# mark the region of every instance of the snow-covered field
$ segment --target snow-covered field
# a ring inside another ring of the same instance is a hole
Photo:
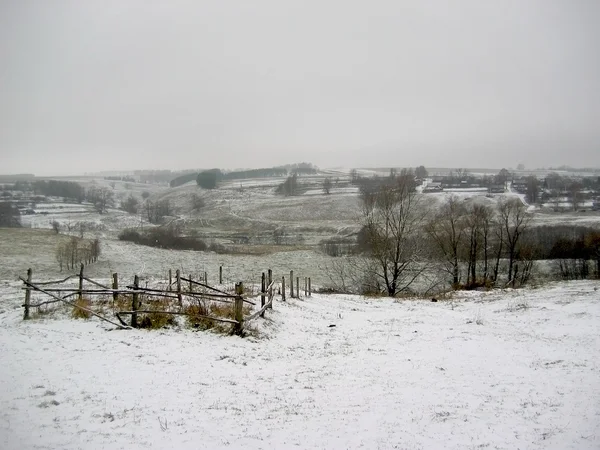
[[[22,322],[21,295],[7,295],[19,288],[17,283],[4,284],[0,307],[0,449],[135,449],[139,448],[216,449],[354,448],[379,449],[600,449],[600,299],[599,282],[554,283],[539,289],[455,293],[451,300],[432,301],[413,299],[399,301],[335,295],[279,301],[259,324],[259,337],[241,338],[175,329],[161,331],[111,330],[107,323],[66,319],[61,315]]]
[[[151,201],[169,200],[176,216],[206,240],[226,241],[233,235],[246,235],[258,242],[282,229],[292,242],[257,256],[154,249],[120,241],[115,237],[122,228],[139,226],[144,217],[114,210],[102,215],[75,205],[47,206],[43,214],[22,217],[24,224],[34,229],[0,230],[0,449],[226,448],[263,449],[277,448],[454,449],[600,449],[600,282],[561,282],[517,291],[455,292],[450,300],[409,299],[400,301],[333,295],[278,302],[258,324],[258,336],[240,338],[179,329],[116,331],[103,323],[70,319],[66,310],[23,323],[21,284],[15,280],[32,266],[35,281],[62,278],[54,255],[58,244],[70,238],[64,230],[81,222],[87,225],[86,238],[101,238],[101,261],[85,268],[87,276],[107,282],[114,271],[125,281],[137,274],[150,282],[165,278],[170,268],[199,276],[206,271],[212,284],[221,265],[227,285],[242,280],[248,285],[258,282],[262,271],[273,268],[276,281],[293,269],[297,277],[311,276],[314,287],[324,287],[328,281],[325,268],[331,260],[315,247],[322,238],[350,235],[359,228],[357,189],[342,183],[325,196],[317,181],[301,196],[283,197],[275,195],[275,180],[233,182],[213,191],[201,191],[193,183],[173,189],[116,183],[116,196],[151,190]],[[533,208],[535,225],[561,223],[600,226],[600,213],[543,213]],[[440,204],[451,194],[493,206],[505,194],[489,197],[479,192],[427,193],[423,204]],[[190,206],[196,193],[207,203],[199,212]],[[54,219],[61,223],[63,232],[56,235],[48,229]]]

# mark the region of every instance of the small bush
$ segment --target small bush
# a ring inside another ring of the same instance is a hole
[[[135,242],[135,243],[139,243],[142,239],[141,235],[138,231],[128,228],[130,229],[125,229],[120,232],[118,236],[119,240]]]

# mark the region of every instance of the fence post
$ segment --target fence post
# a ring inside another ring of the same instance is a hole
[[[222,284],[223,281],[222,276],[223,272],[223,268],[221,265],[219,268],[219,284]]]
[[[244,289],[243,288],[243,282],[238,282],[240,283],[236,283],[235,288],[236,295],[234,306],[234,318],[238,323],[234,325],[233,332],[239,335],[242,333],[243,329],[243,297],[242,297]]]
[[[192,274],[189,274],[189,290],[191,294],[193,290],[192,278]]]
[[[178,269],[177,268],[176,273],[177,295],[180,308],[181,306],[182,308],[182,300],[181,287],[181,283],[180,270]]]
[[[308,278],[306,277],[304,277],[304,294],[306,298],[308,291]]]
[[[265,295],[266,285],[265,287],[266,279],[264,271],[262,274],[261,285],[261,307],[262,309],[265,305]],[[263,313],[262,312],[261,317],[264,317],[264,310]]]
[[[172,291],[172,269],[169,269],[169,275],[168,273],[169,279],[168,291]]]
[[[113,290],[118,290],[118,273],[113,273],[112,279],[113,277],[112,286]],[[114,309],[115,305],[118,300],[118,294],[117,292],[113,292],[113,307]]]
[[[78,300],[82,301],[83,291],[83,283],[84,269],[84,265],[82,262],[80,266],[79,281]]]
[[[285,278],[286,277],[282,276],[282,284],[281,289],[282,301],[286,301],[285,284]]]
[[[290,298],[294,298],[294,288],[293,284],[294,280],[293,275],[293,271],[294,270],[290,271]]]
[[[23,319],[26,320],[30,319],[30,313],[29,311],[30,305],[31,289],[29,285],[29,283],[26,287],[24,310],[24,315]],[[30,283],[32,282],[32,270],[30,267],[27,272],[27,282]]]
[[[310,297],[312,292],[311,285],[311,279],[312,278],[308,277],[308,296]]]
[[[296,297],[299,298],[300,298],[300,293],[299,282],[300,278],[298,277],[296,277]]]
[[[139,286],[139,280],[138,275],[134,275],[134,292],[132,298],[132,308],[131,325],[133,328],[137,328],[137,321],[138,299],[138,295],[137,291]]]
[[[267,283],[267,287],[270,286],[273,280],[272,277],[272,269],[268,269],[268,276]],[[271,301],[271,306],[269,306],[269,309],[272,309],[272,303]],[[268,297],[270,298],[273,296],[271,295]],[[272,287],[271,289],[271,294],[272,292]]]
[[[205,270],[204,275],[204,283],[207,284],[208,284],[207,277],[207,273]]]

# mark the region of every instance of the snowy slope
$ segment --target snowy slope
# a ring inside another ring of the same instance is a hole
[[[132,449],[197,448],[260,449],[310,448],[421,449],[599,449],[600,445],[600,295],[595,282],[569,282],[531,290],[459,293],[450,301],[366,299],[360,297],[315,295],[311,298],[277,303],[260,324],[261,337],[244,339],[183,330],[147,331],[116,331],[99,322],[51,318],[22,322],[19,296],[10,295],[5,287],[0,310],[0,449]]]

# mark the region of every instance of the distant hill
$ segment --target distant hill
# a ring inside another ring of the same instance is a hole
[[[18,181],[31,181],[35,179],[35,175],[33,174],[0,174],[0,183],[6,183]]]

